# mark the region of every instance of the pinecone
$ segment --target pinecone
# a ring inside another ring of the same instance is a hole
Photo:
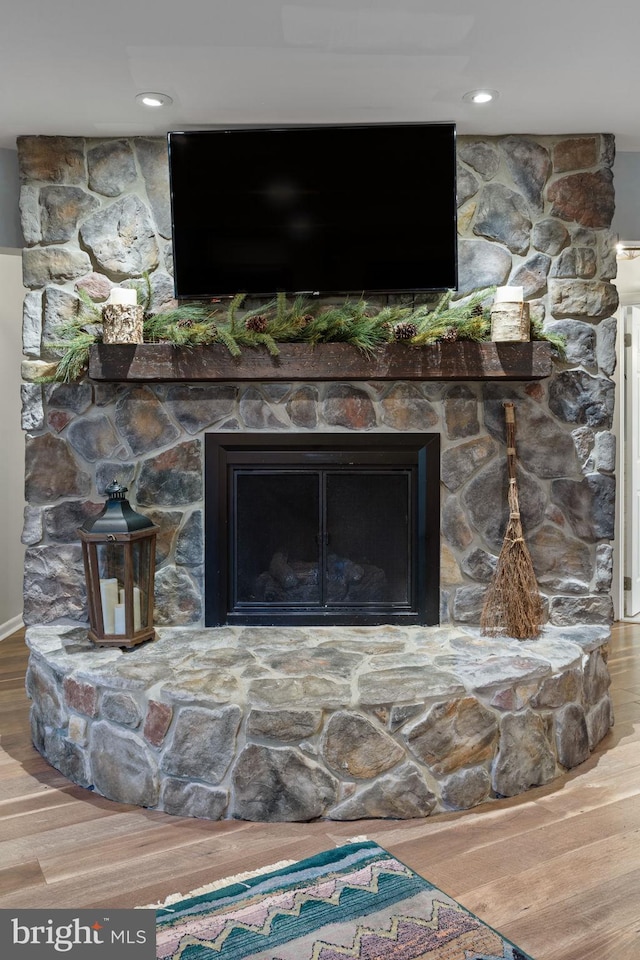
[[[247,330],[257,333],[265,333],[268,325],[268,319],[266,315],[259,314],[257,315],[251,316],[245,320],[245,326]]]
[[[441,340],[448,342],[453,342],[459,340],[459,331],[456,327],[450,326],[446,330],[442,336]]]
[[[393,328],[393,332],[395,340],[399,341],[411,339],[417,335],[418,331],[416,324],[410,321],[403,321],[396,324]]]
[[[190,317],[184,317],[177,320],[176,326],[181,329],[190,328],[193,326],[194,322]]]
[[[482,317],[484,312],[482,304],[478,303],[472,308],[471,313],[471,317]]]

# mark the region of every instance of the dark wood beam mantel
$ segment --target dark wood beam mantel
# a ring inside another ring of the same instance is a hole
[[[385,345],[369,356],[351,345],[343,343],[326,343],[313,346],[302,343],[281,343],[279,357],[272,357],[263,349],[244,348],[241,357],[233,358],[222,344],[187,347],[163,343],[125,344],[95,344],[90,349],[89,376],[92,380],[114,382],[271,381],[446,380],[536,380],[549,376],[552,371],[551,345],[546,341],[520,342],[484,342],[454,341],[418,347],[400,343]]]

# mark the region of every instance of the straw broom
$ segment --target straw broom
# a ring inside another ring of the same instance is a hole
[[[484,635],[499,636],[509,636],[519,639],[535,638],[539,635],[543,616],[543,606],[530,554],[524,539],[520,512],[516,474],[515,421],[515,411],[513,402],[504,402],[506,429],[507,459],[509,483],[508,492],[509,518],[495,572],[487,593],[481,616],[481,630]]]

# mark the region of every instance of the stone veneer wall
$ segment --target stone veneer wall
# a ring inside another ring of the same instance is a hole
[[[460,293],[491,284],[522,284],[533,314],[568,337],[567,358],[545,382],[313,384],[296,384],[105,384],[41,385],[36,380],[55,356],[55,325],[77,313],[79,289],[103,302],[112,286],[150,273],[155,308],[172,300],[169,198],[164,140],[24,137],[19,140],[25,281],[23,423],[26,432],[25,623],[86,623],[83,575],[76,526],[101,509],[104,486],[116,474],[133,487],[132,500],[160,526],[155,620],[161,625],[202,625],[202,466],[204,433],[209,430],[328,431],[430,430],[442,433],[442,621],[477,622],[505,523],[505,464],[501,400],[516,400],[522,510],[526,533],[552,624],[610,623],[615,484],[613,433],[615,345],[615,252],[610,227],[614,206],[612,170],[615,143],[609,135],[460,137],[458,143]]]

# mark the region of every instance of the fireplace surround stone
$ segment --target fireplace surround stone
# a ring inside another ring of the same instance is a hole
[[[482,703],[501,724],[502,740],[524,747],[520,732],[533,713],[552,747],[554,772],[584,755],[584,723],[592,746],[612,721],[605,693],[606,662],[599,652],[612,618],[611,589],[615,491],[615,441],[612,431],[616,332],[615,249],[610,227],[613,210],[613,138],[607,135],[458,137],[459,294],[490,284],[522,284],[534,318],[567,336],[567,353],[545,379],[516,381],[352,380],[337,368],[334,377],[315,380],[312,358],[305,380],[94,382],[43,385],[39,379],[55,356],[56,325],[77,315],[81,289],[103,303],[113,285],[150,276],[154,310],[172,302],[167,153],[163,140],[24,137],[19,142],[26,298],[24,310],[23,425],[26,432],[25,613],[32,648],[30,673],[35,745],[73,781],[90,783],[84,742],[107,745],[113,724],[130,747],[129,762],[167,748],[151,741],[174,716],[172,705],[155,697],[152,665],[146,659],[134,686],[105,683],[104,690],[70,667],[69,646],[100,665],[106,653],[82,644],[87,618],[77,526],[101,509],[105,488],[115,475],[133,487],[133,503],[160,526],[155,618],[160,631],[203,632],[203,461],[205,432],[438,432],[441,438],[440,621],[443,630],[474,631],[501,540],[507,513],[502,400],[515,401],[518,429],[519,481],[525,530],[552,630],[584,631],[591,644],[566,670],[550,666],[544,704],[530,706],[537,693],[508,684],[508,706]],[[220,784],[163,787],[154,803],[169,809],[171,789],[182,812],[202,810]],[[465,765],[446,788],[427,779],[436,809],[467,805],[446,801],[468,779]],[[361,717],[379,733],[390,734],[385,710],[408,704],[401,698]],[[498,753],[483,771],[470,774],[478,797],[495,771]],[[98,153],[110,165],[107,192],[90,171]],[[278,748],[301,751],[305,765],[317,762],[303,745],[315,732]],[[250,755],[258,759],[273,740],[258,733]],[[346,782],[326,810],[348,802],[352,786]],[[353,711],[352,700],[322,710]],[[413,783],[414,755],[403,772]],[[380,774],[392,780],[399,763]],[[352,794],[362,803],[362,785]],[[227,806],[216,815],[235,815]]]

